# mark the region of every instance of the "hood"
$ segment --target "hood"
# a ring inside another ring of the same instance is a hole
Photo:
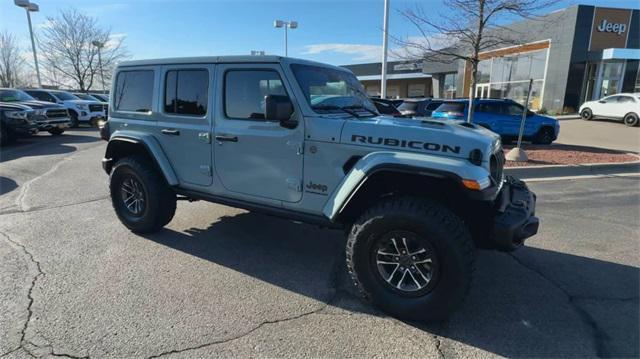
[[[471,151],[479,148],[483,153],[485,160],[492,153],[501,139],[498,135],[482,127],[472,124],[467,124],[462,121],[447,121],[406,119],[384,116],[345,121],[340,141],[345,144],[375,147],[390,150],[414,152],[468,159]]]
[[[56,109],[60,108],[64,108],[64,106],[49,102],[43,101],[33,100],[31,101],[19,101],[11,102],[11,104],[18,104],[22,105],[27,106],[32,109],[54,108]]]
[[[24,110],[28,111],[33,109],[32,108],[28,106],[15,102],[0,102],[0,110]]]
[[[70,100],[64,101],[65,103],[80,104],[90,105],[91,104],[101,104],[101,103],[97,101],[85,100],[77,99],[79,100]]]

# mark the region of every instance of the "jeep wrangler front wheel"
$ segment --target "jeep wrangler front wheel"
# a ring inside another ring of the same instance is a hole
[[[110,192],[113,206],[120,221],[133,232],[140,233],[150,233],[158,230],[171,221],[176,210],[176,195],[163,180],[162,176],[148,160],[139,156],[121,158],[116,164],[110,176]]]
[[[465,224],[446,207],[427,199],[399,197],[384,200],[366,211],[353,225],[347,243],[347,262],[352,278],[363,294],[380,308],[402,319],[428,321],[445,319],[463,300],[469,289],[473,273],[474,245]]]

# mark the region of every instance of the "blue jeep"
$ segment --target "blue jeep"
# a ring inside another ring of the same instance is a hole
[[[475,112],[473,122],[479,125],[487,128],[501,136],[504,142],[506,142],[517,139],[524,107],[515,101],[506,99],[474,99],[474,106]],[[535,144],[549,144],[556,140],[559,134],[560,127],[559,123],[556,119],[546,116],[538,115],[528,110],[523,137],[524,140],[530,141]],[[432,113],[433,119],[467,120],[468,99],[447,100]]]

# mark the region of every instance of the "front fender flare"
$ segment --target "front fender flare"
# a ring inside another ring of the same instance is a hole
[[[329,220],[334,221],[368,177],[379,171],[386,170],[409,172],[431,177],[446,178],[459,182],[463,179],[471,179],[478,180],[487,178],[488,172],[482,167],[471,164],[468,160],[456,158],[405,152],[390,152],[383,151],[369,153],[358,161],[347,174],[329,197],[323,209],[323,213]]]
[[[167,183],[171,186],[175,186],[179,184],[178,178],[160,144],[151,134],[137,131],[126,131],[118,130],[111,135],[107,147],[105,155],[105,159],[110,159],[112,156],[113,150],[118,142],[125,142],[137,144],[143,146],[154,161],[162,173]]]

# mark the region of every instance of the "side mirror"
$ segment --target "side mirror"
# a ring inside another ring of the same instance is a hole
[[[268,121],[275,121],[279,122],[281,126],[290,129],[295,128],[298,124],[296,120],[290,119],[294,111],[293,105],[288,96],[280,95],[267,95],[265,98],[265,119]]]
[[[602,104],[606,103],[606,101],[602,100],[597,101]]]

